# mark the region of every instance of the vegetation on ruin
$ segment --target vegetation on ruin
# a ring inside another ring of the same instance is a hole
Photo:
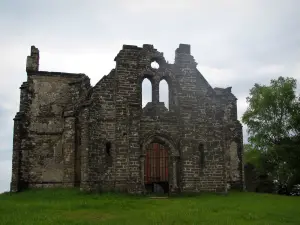
[[[300,224],[300,207],[300,197],[293,197],[265,194],[235,192],[227,195],[205,194],[191,197],[185,196],[171,197],[167,199],[153,199],[143,196],[130,196],[118,194],[86,194],[76,190],[49,189],[45,190],[31,190],[11,195],[8,193],[0,195],[0,224],[11,225],[50,225],[54,224],[59,225],[79,225],[83,224],[88,225],[98,224],[123,225],[146,224],[180,225],[191,224],[238,225],[251,224],[251,225],[262,224],[282,225],[289,224]]]

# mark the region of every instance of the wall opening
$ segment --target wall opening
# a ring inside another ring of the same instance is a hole
[[[75,148],[75,180],[74,178],[75,183],[75,187],[79,187],[80,186],[81,176],[81,131],[79,121],[77,117],[75,122],[76,126],[75,133],[76,140],[75,138],[76,143]]]
[[[105,147],[106,153],[106,158],[105,156],[106,160],[106,165],[109,167],[113,166],[112,165],[111,146],[112,148],[111,142],[106,142],[105,146],[107,147]]]
[[[231,181],[238,181],[240,178],[240,173],[239,168],[240,160],[238,156],[238,144],[234,141],[232,141],[229,148],[230,162],[230,170],[229,172]]]
[[[106,145],[106,154],[109,156],[111,156],[111,142],[107,142]]]
[[[169,110],[169,87],[167,82],[165,81],[167,80],[161,80],[159,84],[159,102],[164,102],[166,108]]]
[[[144,108],[148,102],[152,102],[152,85],[149,79],[147,78],[145,78],[142,83],[142,107]]]
[[[151,192],[164,194],[169,192],[169,163],[168,148],[165,146],[159,143],[152,143],[147,146],[145,163],[144,172],[145,187],[147,191],[147,192]]]
[[[154,60],[151,64],[151,68],[156,69],[160,68],[159,67],[159,64],[155,61]]]
[[[205,161],[204,146],[201,142],[198,147],[198,148],[200,155],[200,167],[203,168],[204,168],[205,162]]]

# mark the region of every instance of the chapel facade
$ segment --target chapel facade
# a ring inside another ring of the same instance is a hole
[[[175,53],[175,60],[173,64],[166,62],[164,55],[148,43],[140,47],[125,44],[115,58],[116,66],[95,85],[91,86],[89,77],[84,74],[39,71],[39,50],[32,45],[26,64],[27,80],[20,86],[20,107],[14,119],[14,130],[11,191],[20,191],[28,188],[45,187],[77,187],[86,191],[123,191],[131,193],[160,192],[226,192],[229,183],[232,188],[243,189],[244,183],[243,164],[242,160],[243,150],[242,126],[237,117],[237,98],[231,93],[231,87],[223,88],[212,88],[197,68],[197,64],[191,54],[190,45],[180,44]],[[149,79],[152,85],[152,101],[142,108],[142,83],[144,79]],[[169,85],[169,107],[159,100],[159,84],[164,79]],[[151,68],[151,62],[158,62],[159,68]]]

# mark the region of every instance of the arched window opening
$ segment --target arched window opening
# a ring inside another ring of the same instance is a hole
[[[107,142],[106,145],[106,154],[109,156],[111,156],[111,142]]]
[[[169,88],[168,84],[165,80],[161,80],[159,84],[159,102],[164,102],[166,108],[169,110]]]
[[[237,142],[233,141],[232,141],[229,148],[230,162],[230,170],[229,174],[230,174],[231,181],[238,181],[240,178],[240,172],[239,168],[240,160],[238,156],[238,146]]]
[[[204,168],[205,161],[204,146],[201,142],[198,147],[198,148],[200,155],[200,167],[203,168]]]
[[[145,78],[142,83],[142,107],[144,108],[148,102],[152,102],[152,85],[149,79],[147,78]]]
[[[151,64],[151,68],[156,69],[160,68],[159,67],[159,64],[155,61],[154,60]]]

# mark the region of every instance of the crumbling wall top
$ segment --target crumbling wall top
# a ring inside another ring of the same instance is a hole
[[[180,66],[178,67],[184,68],[188,67],[195,68],[197,65],[194,58],[191,54],[191,46],[188,44],[180,44],[178,48],[176,49],[175,54],[175,65]]]
[[[155,61],[161,66],[166,64],[166,60],[164,58],[164,54],[161,52],[157,51],[157,49],[151,44],[143,44],[142,48],[135,45],[123,45],[122,49],[117,55],[114,60],[116,61],[120,60],[123,61],[128,59],[131,60],[135,58],[136,59],[141,56],[147,58],[152,62]]]
[[[39,69],[39,52],[38,48],[34,47],[36,46],[31,46],[31,51],[30,56],[27,56],[26,67],[26,71],[29,72],[34,71],[38,71]]]
[[[179,48],[176,49],[176,53],[180,53],[191,54],[191,46],[188,44],[181,44],[180,43]]]
[[[231,92],[232,87],[223,88],[215,87],[214,90],[217,95],[221,96],[225,96],[229,97],[229,99],[233,100],[237,100],[237,99],[233,93],[232,94],[232,90]]]
[[[123,50],[128,49],[140,50],[141,48],[137,46],[133,45],[123,45],[123,49],[122,47]]]

